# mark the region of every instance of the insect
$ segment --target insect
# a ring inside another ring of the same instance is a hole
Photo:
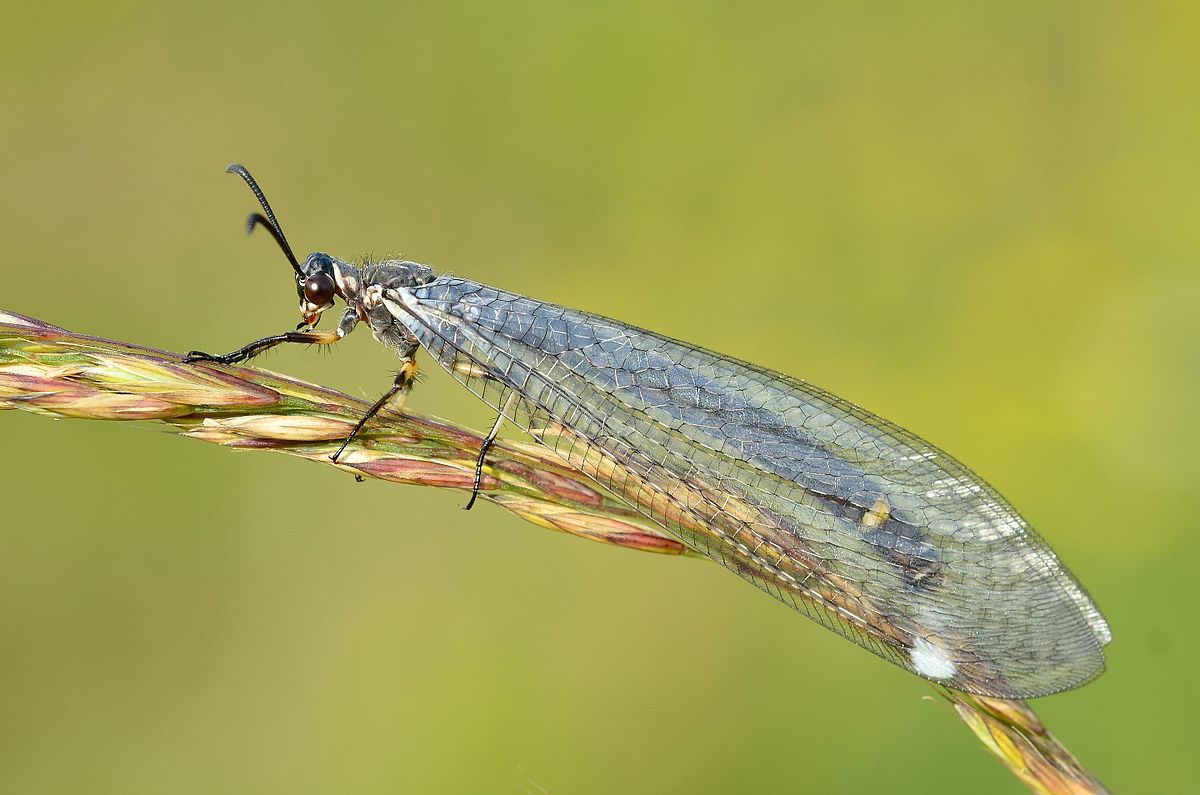
[[[335,343],[362,323],[403,361],[392,385],[361,419],[334,459],[381,408],[401,402],[412,387],[419,347],[499,414],[481,448],[470,506],[478,493],[487,450],[505,417],[519,425],[581,472],[618,495],[687,544],[793,608],[870,651],[918,675],[955,689],[1001,698],[1028,698],[1079,686],[1101,673],[1111,632],[1099,609],[1046,543],[996,490],[952,457],[902,428],[803,381],[626,324],[455,277],[439,276],[426,266],[403,259],[353,264],[318,251],[298,262],[262,190],[244,166],[228,167],[248,184],[264,210],[248,217],[248,231],[260,225],[272,235],[295,270],[303,322],[294,330],[263,338],[220,357],[193,350],[186,360],[237,363],[282,343]],[[335,330],[319,332],[315,327],[338,298],[347,305]]]

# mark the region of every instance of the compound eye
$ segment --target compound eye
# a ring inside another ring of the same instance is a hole
[[[305,299],[310,303],[317,306],[323,306],[333,299],[335,292],[335,283],[330,275],[323,273],[319,273],[309,277],[305,282],[303,289]]]

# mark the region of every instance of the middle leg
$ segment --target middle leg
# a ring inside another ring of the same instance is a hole
[[[395,408],[399,409],[402,405],[415,380],[418,369],[414,353],[404,361],[394,380],[393,385],[371,406],[336,452],[330,457],[335,463],[349,444],[363,429],[368,421],[392,401],[396,396],[400,395],[399,403]]]

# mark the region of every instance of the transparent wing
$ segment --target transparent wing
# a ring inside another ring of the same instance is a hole
[[[1105,620],[1083,589],[1048,546],[993,488],[946,453],[883,419],[796,379],[605,318],[538,301],[462,279],[443,278],[412,290],[388,290],[385,304],[446,370],[497,410],[515,392],[516,421],[574,466],[624,498],[686,543],[795,609],[899,666],[957,689],[1003,698],[1034,697],[1080,685],[1103,671],[1102,646],[1111,639]]]

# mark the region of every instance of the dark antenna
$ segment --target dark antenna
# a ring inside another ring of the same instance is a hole
[[[261,225],[271,234],[283,252],[298,275],[302,277],[305,275],[284,235],[278,222],[263,192],[256,181],[246,168],[239,164],[233,163],[228,166],[226,172],[238,175],[247,183],[265,211],[266,216],[255,212],[247,218],[247,233],[251,233],[256,225]]]

